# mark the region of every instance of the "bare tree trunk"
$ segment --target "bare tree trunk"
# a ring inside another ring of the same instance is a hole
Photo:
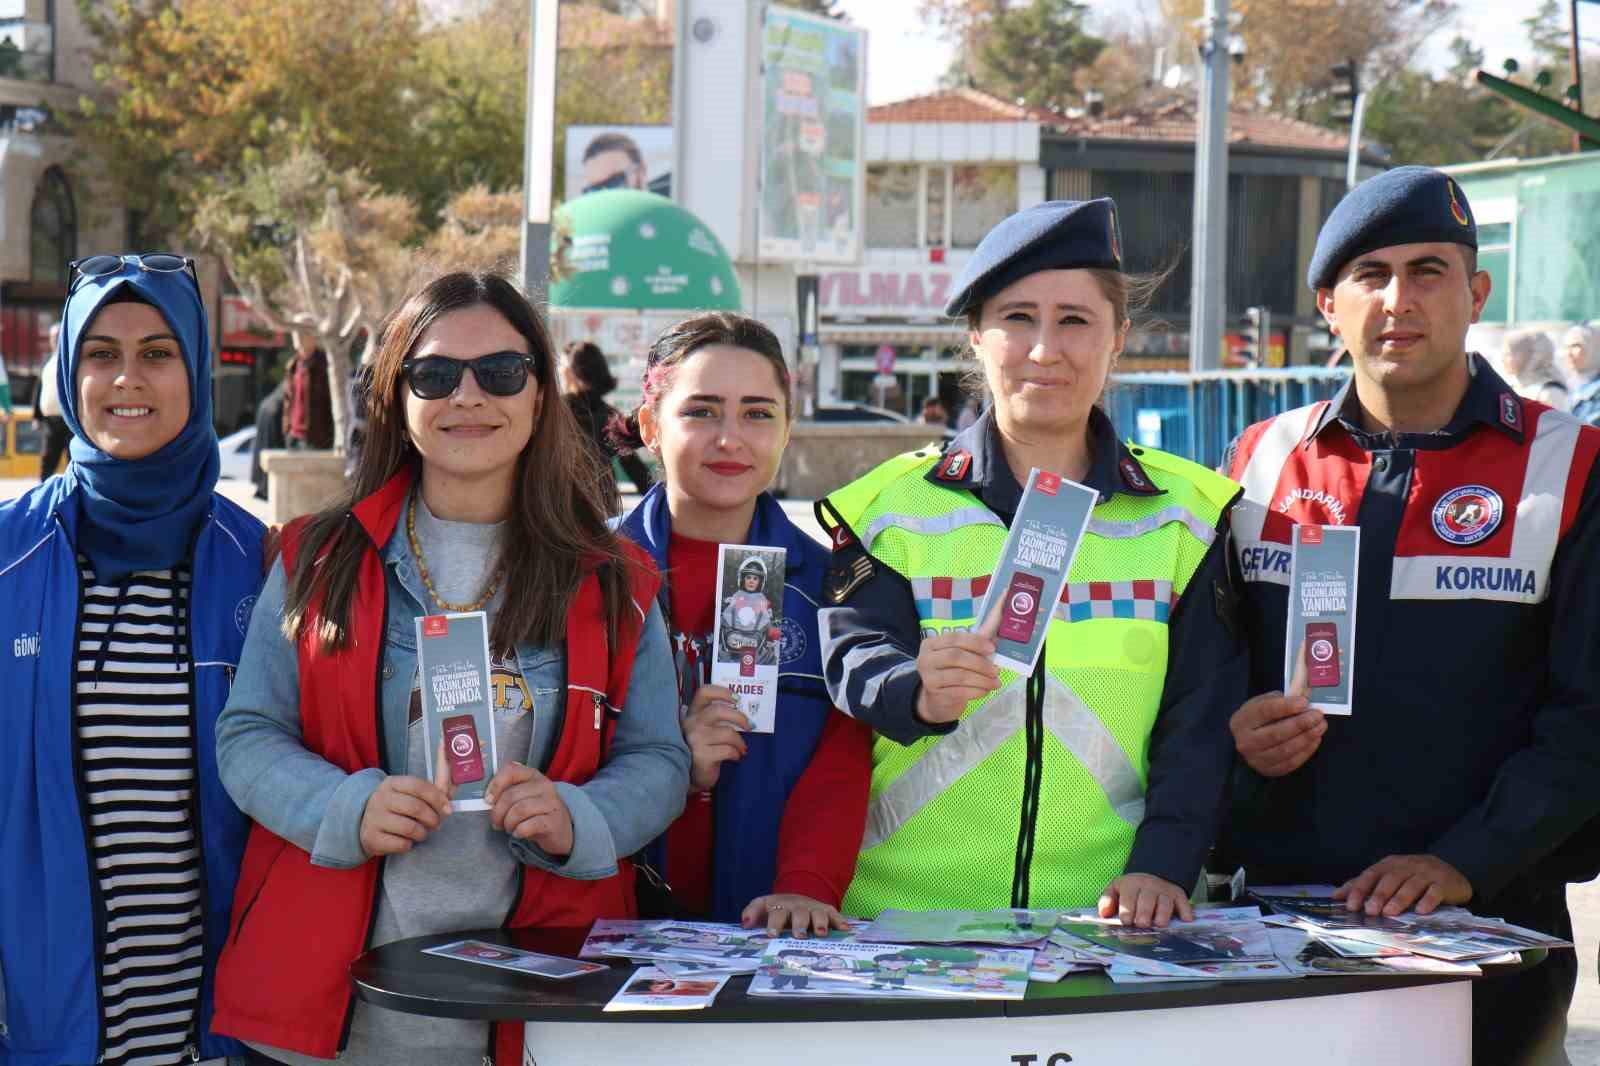
[[[328,383],[333,429],[333,449],[342,454],[346,451],[350,418],[349,385],[351,374],[351,353],[357,333],[349,336],[326,336],[318,338],[327,356]]]

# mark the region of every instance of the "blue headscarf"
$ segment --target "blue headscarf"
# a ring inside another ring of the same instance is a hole
[[[220,467],[219,444],[212,422],[211,360],[207,317],[196,283],[188,272],[158,274],[126,262],[117,273],[79,280],[66,299],[57,351],[57,376],[63,416],[73,433],[66,476],[82,504],[76,546],[90,561],[98,581],[116,584],[135,571],[169,569],[187,557],[197,527],[209,512]],[[87,438],[79,418],[76,381],[81,339],[101,307],[124,290],[155,307],[176,337],[189,375],[190,405],[188,420],[178,436],[151,455],[137,460],[118,460],[105,453]]]

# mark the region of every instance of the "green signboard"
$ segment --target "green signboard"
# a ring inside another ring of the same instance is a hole
[[[550,286],[550,306],[568,308],[644,310],[741,310],[741,294],[731,261],[716,236],[691,213],[662,196],[638,190],[614,189],[590,193],[566,203],[556,212],[552,256],[564,274]]]

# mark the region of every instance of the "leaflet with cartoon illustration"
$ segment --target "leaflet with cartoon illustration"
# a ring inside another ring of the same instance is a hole
[[[457,811],[487,811],[483,796],[499,765],[494,727],[486,612],[478,611],[423,616],[415,619],[426,768],[431,781],[453,785],[451,809]]]
[[[692,1010],[705,1008],[710,1005],[729,979],[728,975],[713,977],[685,978],[672,976],[655,967],[641,967],[632,976],[603,1008],[605,1012]]]
[[[1116,968],[1143,973],[1166,973],[1181,977],[1195,977],[1195,967],[1231,962],[1272,959],[1272,950],[1261,922],[1257,920],[1175,922],[1164,928],[1140,928],[1107,923],[1063,922],[1052,939],[1056,942],[1109,955],[1107,963]]]
[[[717,611],[714,624],[710,683],[728,688],[734,695],[739,710],[751,721],[751,732],[774,733],[781,640],[786,551],[781,548],[722,543],[718,553]]]
[[[530,975],[563,980],[608,970],[607,964],[581,961],[523,950],[511,946],[476,940],[463,940],[424,949],[423,953]]]
[[[1095,490],[1033,467],[1002,550],[1000,562],[977,613],[977,627],[995,624],[996,665],[1023,675],[1031,674],[1043,647],[1049,623],[1065,587],[1072,562],[1099,497]],[[1095,617],[1092,597],[1081,605],[1087,617]],[[1110,597],[1103,601],[1108,611],[1114,607]]]
[[[751,996],[802,997],[826,996],[912,998],[953,998],[1019,1000],[1025,997],[1033,951],[834,940],[779,938],[771,942],[748,989]]]
[[[1003,946],[1033,946],[1043,940],[1055,927],[1059,912],[1042,910],[1002,909],[990,911],[958,910],[938,910],[918,911],[887,909],[857,934],[864,940],[899,943],[993,944]]]
[[[1311,705],[1327,714],[1348,715],[1354,711],[1352,691],[1360,527],[1349,526],[1294,525],[1293,531],[1284,676],[1285,692],[1307,688]]]
[[[1418,974],[1477,975],[1483,971],[1473,962],[1453,962],[1407,954],[1394,956],[1361,958],[1343,956],[1307,929],[1274,926],[1268,930],[1275,955],[1282,964],[1296,976],[1405,976]]]

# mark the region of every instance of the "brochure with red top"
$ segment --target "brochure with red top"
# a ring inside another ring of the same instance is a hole
[[[994,661],[1003,668],[1024,675],[1031,674],[1042,651],[1051,618],[1065,588],[1072,562],[1099,498],[1095,490],[1035,467],[1031,470],[1001,554],[1000,563],[977,614],[976,628],[992,627],[997,648]]]
[[[487,811],[483,796],[499,765],[495,738],[486,612],[476,611],[417,617],[418,669],[427,772],[431,781],[451,789],[452,811]]]
[[[1352,681],[1360,527],[1297,524],[1293,528],[1292,561],[1288,602],[1288,621],[1284,671],[1286,692],[1307,689],[1311,705],[1327,714],[1350,715],[1353,710]]]

